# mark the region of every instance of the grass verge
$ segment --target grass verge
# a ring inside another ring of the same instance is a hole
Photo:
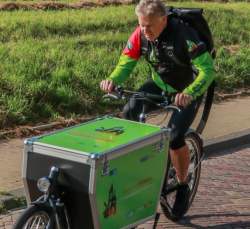
[[[137,25],[137,19],[134,13],[135,4],[119,6],[95,7],[90,9],[57,11],[49,10],[45,11],[21,10],[9,12],[4,10],[0,16],[0,62],[0,128],[7,126],[25,124],[34,125],[43,120],[54,121],[63,118],[77,117],[98,112],[101,113],[110,105],[106,102],[100,102],[102,93],[99,89],[100,81],[108,76],[113,70],[125,45],[126,41]],[[249,50],[250,28],[249,17],[250,4],[242,2],[232,2],[225,4],[210,2],[191,2],[167,2],[168,5],[188,7],[201,7],[205,9],[204,15],[207,19],[213,34],[217,51],[217,58],[215,63],[218,73],[218,90],[229,91],[239,88],[250,86],[249,73],[249,61],[250,55]],[[129,88],[138,88],[149,76],[148,67],[144,60],[141,60],[132,75],[123,85]]]

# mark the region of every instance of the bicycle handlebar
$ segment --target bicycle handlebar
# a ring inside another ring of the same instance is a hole
[[[137,99],[141,99],[146,100],[157,105],[158,106],[164,108],[169,109],[169,108],[178,110],[180,113],[180,109],[177,106],[173,105],[171,105],[171,95],[172,97],[176,96],[173,94],[169,95],[164,94],[160,95],[153,94],[142,91],[135,91],[124,89],[120,86],[115,86],[112,91],[117,93],[117,95],[109,94],[104,95],[103,98],[107,98],[110,97],[116,99],[125,99],[125,98],[122,93],[126,93],[135,95]],[[163,101],[161,103],[157,103],[149,99],[155,99]]]

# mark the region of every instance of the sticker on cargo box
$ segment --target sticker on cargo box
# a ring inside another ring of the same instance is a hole
[[[112,170],[111,170],[109,174],[111,176],[117,174],[117,168]]]
[[[115,191],[113,187],[113,184],[112,184],[108,194],[108,203],[104,202],[105,209],[103,213],[104,218],[107,219],[109,218],[109,216],[117,214],[116,213],[116,200]]]
[[[152,151],[156,151],[159,150],[159,143],[155,144],[152,146]]]
[[[125,131],[123,126],[119,127],[115,127],[107,129],[103,128],[105,127],[100,127],[100,129],[96,129],[94,130],[98,132],[105,133],[115,135],[120,135],[124,133]]]
[[[153,206],[153,202],[151,200],[148,204],[148,207],[152,207]]]
[[[132,217],[133,215],[134,217],[135,212],[136,211],[132,210],[127,213],[126,214],[126,219],[128,219]]]
[[[149,157],[149,155],[145,156],[142,158],[140,160],[141,163],[147,161]]]

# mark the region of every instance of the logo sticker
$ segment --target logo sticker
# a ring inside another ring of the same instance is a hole
[[[105,209],[103,213],[104,218],[107,219],[110,217],[108,216],[115,215],[116,213],[116,201],[115,190],[113,188],[113,184],[112,184],[110,189],[109,192],[108,203],[104,202]]]
[[[126,219],[128,219],[132,217],[135,213],[135,212],[136,211],[132,210],[127,213],[126,214]]]
[[[109,175],[111,176],[117,174],[117,169],[114,169],[110,171]]]
[[[129,50],[131,50],[133,46],[132,45],[128,40],[126,46],[127,46]]]
[[[140,160],[141,163],[147,161],[149,157],[149,155],[145,156],[142,158]]]
[[[188,45],[188,51],[190,52],[196,49],[197,47],[197,46],[194,42],[187,40],[186,41]]]
[[[125,131],[122,126],[120,127],[115,127],[107,129],[106,129],[103,127],[100,128],[102,129],[95,129],[96,131],[109,134],[116,135],[120,135],[125,132]]]
[[[157,144],[159,143],[155,144],[152,146],[152,150],[153,152],[159,150],[159,144]]]
[[[153,206],[153,202],[151,200],[148,204],[148,207],[152,207]]]

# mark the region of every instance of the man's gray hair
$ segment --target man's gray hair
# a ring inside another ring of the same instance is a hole
[[[161,17],[162,16],[166,15],[165,8],[164,4],[159,0],[140,0],[139,4],[136,7],[135,12],[137,16],[141,16],[156,15]]]

